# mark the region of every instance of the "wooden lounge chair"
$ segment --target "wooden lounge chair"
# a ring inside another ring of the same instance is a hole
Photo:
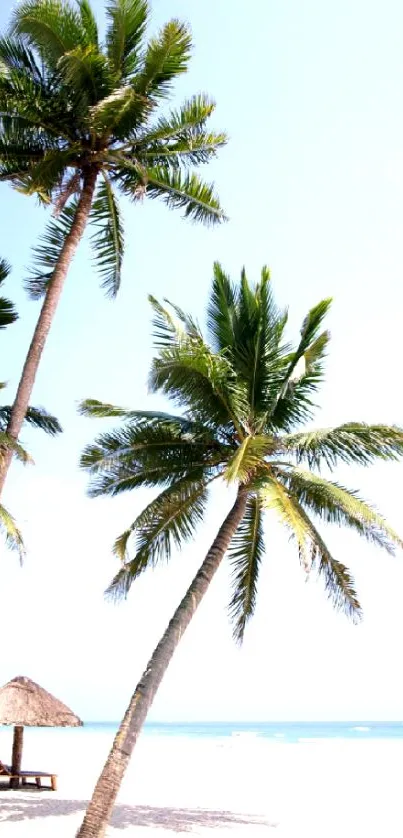
[[[10,781],[10,787],[12,780],[21,780],[22,786],[34,785],[38,788],[42,788],[42,784],[41,782],[43,778],[50,778],[50,786],[51,790],[56,791],[57,789],[57,775],[38,771],[20,771],[16,773],[12,773],[12,770],[10,766],[6,765],[0,761],[0,777],[3,776],[7,777]]]

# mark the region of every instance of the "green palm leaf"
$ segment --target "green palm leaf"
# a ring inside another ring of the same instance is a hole
[[[74,49],[79,45],[84,46],[88,43],[85,30],[82,26],[80,20],[80,14],[74,10],[70,3],[63,2],[63,0],[27,0],[19,3],[13,14],[11,32],[24,37],[25,41],[42,56],[51,68],[57,70],[59,59],[67,52]]]
[[[169,115],[160,117],[157,121],[155,125],[147,129],[143,137],[139,138],[140,145],[145,145],[146,148],[156,143],[160,144],[163,141],[167,143],[173,139],[175,141],[192,137],[192,140],[197,138],[198,132],[203,132],[207,121],[213,113],[215,109],[215,104],[209,97],[204,94],[198,94],[183,103],[179,109],[172,110]]]
[[[186,434],[189,440],[189,433],[196,437],[202,437],[209,440],[213,445],[214,439],[210,433],[204,427],[185,416],[181,416],[161,411],[134,411],[92,399],[87,399],[79,403],[78,410],[80,415],[91,418],[113,418],[120,417],[123,419],[140,423],[147,422],[163,422],[175,426]]]
[[[322,357],[318,350],[321,345],[325,348],[329,336],[327,332],[320,335],[318,333],[324,318],[328,312],[332,302],[331,297],[323,300],[311,309],[304,320],[301,330],[301,338],[298,346],[292,355],[290,361],[284,381],[284,387],[286,387],[299,361],[306,357],[306,353],[310,352],[315,361]],[[312,349],[312,344],[316,347],[316,351]],[[318,345],[318,338],[320,342]]]
[[[109,297],[115,297],[120,287],[124,245],[123,225],[117,200],[108,178],[104,176],[93,204],[91,216],[91,221],[98,228],[92,237],[92,243],[99,272],[102,279],[102,286]]]
[[[100,99],[91,109],[90,124],[93,131],[104,134],[113,133],[114,137],[125,136],[128,125],[130,130],[143,121],[148,108],[147,102],[132,87],[127,85],[114,91],[104,98]],[[112,166],[125,166],[125,157],[118,157],[112,153],[108,156]]]
[[[55,268],[58,263],[63,246],[66,238],[70,232],[77,206],[77,201],[72,201],[69,205],[64,208],[58,219],[51,219],[45,232],[42,237],[42,243],[33,248],[34,264],[30,271],[30,275],[25,284],[27,291],[32,299],[39,299],[45,294]]]
[[[160,348],[179,348],[183,345],[186,346],[189,341],[194,342],[199,345],[202,349],[204,344],[202,335],[199,327],[195,321],[176,306],[173,306],[168,300],[164,300],[172,310],[172,314],[166,306],[161,305],[155,297],[149,294],[148,298],[153,310],[153,330],[154,344]]]
[[[145,193],[149,198],[162,198],[170,209],[183,209],[185,218],[211,225],[225,221],[226,217],[215,194],[213,185],[204,183],[195,173],[190,174],[164,166],[151,167],[146,169],[136,165],[127,168],[125,162],[121,160],[122,166],[117,176],[118,181],[123,191],[130,197],[135,200],[143,198]]]
[[[89,0],[76,0],[79,9],[81,25],[85,32],[87,44],[98,46],[98,28],[96,20],[90,4]]]
[[[148,167],[168,166],[177,167],[185,162],[189,164],[198,165],[208,162],[227,141],[227,136],[223,132],[216,134],[205,130],[206,122],[215,109],[215,105],[205,94],[199,94],[184,103],[180,109],[173,111],[166,117],[161,117],[153,128],[147,129],[143,137],[139,137],[138,143]]]
[[[110,0],[107,6],[107,13],[109,20],[109,26],[106,38],[108,58],[111,66],[117,78],[124,79],[134,73],[139,63],[145,31],[149,16],[149,4],[144,0]]]
[[[347,423],[334,428],[328,428],[282,436],[282,444],[286,452],[291,452],[296,456],[297,462],[306,462],[310,468],[319,468],[323,464],[332,469],[340,462],[367,465],[378,459],[385,460],[397,460],[403,453],[403,429],[395,426],[375,425],[368,425],[364,423]]]
[[[196,418],[206,423],[214,422],[224,426],[233,425],[237,430],[240,436],[244,437],[243,424],[247,419],[247,406],[244,387],[231,376],[231,370],[227,361],[223,356],[213,355],[205,345],[198,352],[190,341],[179,347],[161,350],[158,357],[153,362],[149,378],[149,385],[152,392],[161,391],[184,406]]]
[[[227,219],[223,211],[218,198],[214,191],[214,185],[203,182],[195,173],[183,175],[181,171],[170,171],[168,167],[158,166],[147,170],[146,178],[147,186],[147,195],[152,198],[162,198],[169,207],[183,209],[186,218],[209,225],[219,223]]]
[[[311,544],[311,552],[310,556],[312,568],[316,568],[319,575],[323,577],[325,582],[325,589],[335,610],[344,612],[354,622],[358,622],[362,616],[361,606],[355,588],[355,583],[351,574],[344,564],[334,559],[316,528],[308,516],[295,500],[296,509],[305,521]]]
[[[55,436],[63,430],[58,419],[43,408],[33,407],[29,407],[26,414],[25,420],[27,424],[35,428],[42,430],[51,436]],[[11,406],[0,406],[0,430],[5,432],[11,415]]]
[[[403,547],[403,542],[397,534],[387,523],[383,517],[359,497],[357,493],[338,484],[324,479],[310,472],[305,472],[298,468],[281,469],[276,469],[278,478],[282,480],[292,496],[297,498],[299,503],[316,513],[326,522],[349,527],[371,542],[393,554],[396,546]]]
[[[181,166],[185,164],[191,164],[196,166],[209,163],[212,158],[216,157],[218,150],[227,143],[227,135],[223,133],[202,132],[198,132],[195,138],[189,137],[184,138],[172,143],[163,145],[160,143],[153,147],[148,147],[144,152],[144,158],[148,166],[153,167],[165,166],[176,170]]]
[[[17,190],[27,195],[35,195],[45,204],[51,203],[52,199],[56,192],[60,195],[63,191],[63,180],[66,172],[74,162],[76,156],[77,150],[73,148],[62,150],[46,150],[38,161],[34,163],[32,162],[27,172],[21,175],[19,182],[16,186]]]
[[[305,514],[303,514],[295,497],[273,476],[268,474],[260,490],[259,495],[261,503],[263,508],[274,512],[278,519],[290,533],[291,538],[295,540],[298,546],[299,557],[306,572],[309,572],[310,568],[309,546],[310,534],[309,522]]]
[[[200,468],[208,474],[214,473],[220,463],[225,456],[225,446],[210,435],[203,428],[203,434],[192,433],[180,422],[157,418],[147,419],[140,417],[119,429],[99,435],[94,444],[87,446],[84,450],[79,464],[91,474],[90,493],[93,497],[105,494],[115,495],[141,485],[148,487],[159,485],[170,485],[189,471]]]
[[[167,97],[171,90],[174,79],[187,71],[191,52],[191,37],[187,27],[179,21],[174,19],[165,25],[157,36],[150,41],[145,52],[143,67],[135,82],[136,90],[141,94],[155,100]]]
[[[12,71],[22,72],[25,76],[26,70],[33,81],[42,81],[42,74],[37,62],[33,51],[29,49],[22,39],[17,37],[11,38],[3,35],[0,39],[0,75],[7,78]]]
[[[113,87],[113,81],[107,60],[93,43],[89,45],[79,45],[63,54],[58,62],[58,68],[66,84],[76,90],[80,97],[84,95],[89,105],[95,105],[99,99],[110,94]]]
[[[312,418],[315,405],[312,398],[323,378],[323,363],[330,337],[327,331],[318,333],[324,318],[331,304],[331,298],[322,301],[309,312],[304,321],[301,330],[301,339],[295,351],[290,353],[288,357],[284,359],[286,363],[282,384],[278,391],[276,399],[271,411],[271,425],[274,430],[290,431],[295,425],[308,421]]]
[[[180,548],[184,542],[191,538],[197,526],[202,521],[207,500],[206,482],[202,480],[200,472],[190,473],[186,478],[177,481],[163,492],[144,509],[129,528],[115,542],[114,551],[124,566],[115,577],[108,588],[107,593],[115,598],[127,595],[133,581],[149,566],[154,566],[162,560],[169,561],[173,547]],[[127,553],[128,541],[134,534],[136,538],[135,558],[129,559]]]
[[[2,329],[16,321],[18,319],[18,315],[14,306],[10,300],[0,295],[0,329]],[[0,286],[8,277],[11,269],[9,263],[4,259],[0,258]]]
[[[22,536],[13,517],[1,503],[0,506],[0,530],[5,538],[5,541],[8,548],[18,553],[20,562],[22,565],[25,555],[25,549]]]
[[[13,455],[23,464],[32,463],[32,460],[30,456],[22,445],[11,437],[6,431],[0,430],[0,461],[6,451],[12,451]]]
[[[214,351],[219,352],[226,351],[235,345],[235,334],[238,329],[238,314],[237,310],[238,300],[238,290],[234,283],[231,282],[230,278],[224,271],[219,263],[215,261],[213,269],[213,279],[207,312],[207,322],[209,335]]]
[[[224,477],[228,483],[236,481],[242,483],[247,483],[261,467],[264,462],[265,457],[273,451],[274,443],[273,439],[266,436],[246,436],[228,461],[224,473]]]
[[[258,577],[260,565],[264,555],[264,539],[262,510],[259,498],[255,495],[251,495],[248,499],[245,515],[232,540],[229,552],[229,557],[232,570],[232,596],[229,607],[230,616],[234,626],[234,637],[238,642],[242,642],[247,621],[253,616],[256,604]]]

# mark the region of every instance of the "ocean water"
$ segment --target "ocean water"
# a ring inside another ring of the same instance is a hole
[[[236,737],[259,737],[279,743],[295,743],[320,740],[348,739],[352,741],[375,740],[403,740],[403,722],[368,721],[314,722],[244,722],[147,722],[142,732],[144,737],[164,737],[185,738],[194,740],[225,739]],[[86,732],[114,734],[119,726],[117,722],[89,722],[84,723]]]

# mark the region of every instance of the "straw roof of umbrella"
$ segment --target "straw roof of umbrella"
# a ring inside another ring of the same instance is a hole
[[[64,704],[32,680],[23,676],[19,676],[10,681],[0,689],[0,725],[29,726],[79,726],[84,723]]]

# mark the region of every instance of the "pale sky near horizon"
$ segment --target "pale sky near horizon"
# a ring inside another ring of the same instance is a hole
[[[84,242],[76,258],[42,363],[32,402],[44,405],[60,418],[66,433],[56,441],[26,430],[22,438],[35,457],[35,468],[13,467],[4,498],[23,528],[29,552],[25,567],[20,570],[15,557],[0,547],[0,612],[3,631],[0,683],[25,673],[58,695],[85,719],[118,719],[153,648],[203,556],[230,503],[224,492],[216,492],[201,535],[166,567],[142,577],[125,604],[113,608],[101,595],[116,568],[109,546],[145,502],[145,493],[97,502],[85,497],[86,478],[76,467],[81,448],[97,433],[99,425],[76,416],[76,402],[91,396],[135,408],[163,402],[147,395],[146,380],[152,349],[148,293],[171,298],[203,321],[213,261],[217,258],[235,278],[244,264],[255,279],[264,262],[270,266],[278,302],[290,306],[290,334],[296,336],[305,311],[323,296],[335,297],[329,321],[332,341],[317,423],[324,425],[354,420],[403,424],[401,385],[403,279],[403,53],[401,47],[403,8],[399,1],[341,0],[337,3],[290,0],[204,0],[153,0],[153,28],[173,15],[191,22],[195,54],[188,75],[178,83],[176,101],[202,89],[217,99],[214,127],[228,131],[231,141],[203,176],[214,180],[231,222],[213,231],[189,224],[161,204],[146,202],[136,209],[125,202],[126,252],[122,289],[115,303],[104,299]],[[403,553],[391,559],[344,531],[325,532],[335,554],[353,569],[364,610],[364,623],[355,627],[333,612],[318,583],[304,581],[292,546],[278,528],[269,528],[256,614],[240,651],[233,643],[226,612],[229,590],[226,566],[220,571],[175,656],[151,712],[150,719],[402,719]],[[46,212],[2,184],[1,252],[14,266],[7,293],[17,302],[22,319],[1,335],[1,379],[10,381],[11,399],[39,307],[25,298],[21,282],[33,245],[46,223]],[[402,463],[363,470],[339,469],[336,478],[363,492],[402,534]],[[0,8],[0,27],[4,29],[13,4],[4,0]],[[104,1],[92,0],[101,19]]]

